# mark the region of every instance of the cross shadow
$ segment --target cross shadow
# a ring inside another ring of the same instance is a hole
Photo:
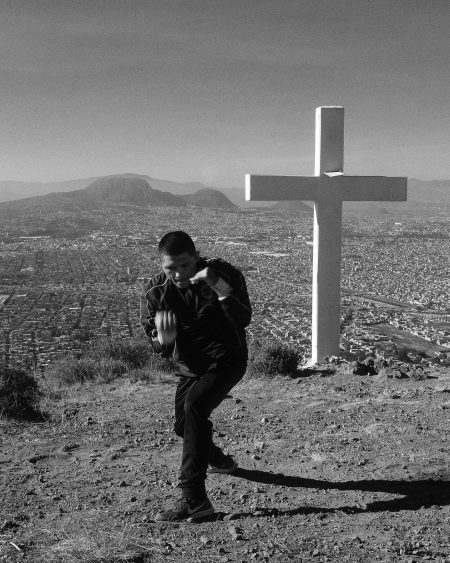
[[[392,480],[367,480],[335,482],[331,481],[311,479],[257,470],[239,468],[232,474],[235,477],[258,483],[270,484],[294,488],[311,488],[321,490],[330,490],[380,492],[399,495],[400,498],[370,502],[365,507],[351,506],[341,506],[336,508],[314,507],[301,507],[288,510],[273,509],[266,507],[251,513],[244,513],[233,515],[236,519],[247,516],[265,516],[276,516],[317,513],[330,513],[343,512],[351,514],[388,511],[393,512],[404,510],[416,510],[433,506],[445,506],[450,505],[450,481],[441,479],[424,479],[412,481]]]

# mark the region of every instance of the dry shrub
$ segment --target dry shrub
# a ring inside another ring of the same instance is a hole
[[[108,339],[102,339],[94,342],[88,354],[92,358],[97,361],[107,358],[113,360],[120,361],[130,368],[140,368],[146,365],[151,359],[154,354],[148,339],[142,337],[127,340],[118,338]]]
[[[87,356],[77,359],[71,357],[67,357],[56,361],[47,368],[45,375],[45,379],[47,383],[55,383],[56,387],[61,386],[82,383],[87,381],[100,380],[108,382],[122,376],[127,370],[127,366],[122,360],[115,360],[108,357],[100,357],[97,359]]]
[[[86,512],[73,511],[70,520],[70,526],[65,523],[51,528],[41,529],[39,536],[32,539],[34,545],[33,555],[34,553],[33,563],[150,563],[154,561],[154,545],[150,542],[151,547],[146,547],[140,536],[142,529],[123,516],[120,528],[115,531],[103,518],[92,516]]]
[[[164,358],[155,354],[146,338],[120,339],[115,339],[104,339],[94,342],[91,348],[79,359],[68,356],[55,362],[48,367],[45,373],[45,383],[48,390],[57,389],[69,385],[91,381],[99,381],[108,382],[127,374],[131,381],[143,381],[150,382],[155,380],[154,374],[168,374],[174,372],[174,364],[170,359]]]
[[[108,382],[120,377],[125,373],[126,373],[128,368],[126,363],[121,360],[117,360],[110,358],[103,358],[98,361],[97,366],[97,378],[102,380]]]
[[[251,339],[249,345],[249,359],[247,373],[250,377],[267,376],[272,377],[277,374],[288,375],[292,375],[296,373],[298,364],[302,358],[299,352],[292,347],[277,341],[272,341],[255,339]]]
[[[52,363],[47,369],[45,373],[45,379],[47,383],[53,383],[56,387],[84,382],[96,379],[98,375],[98,363],[91,358],[82,358],[76,359],[72,357],[66,357]]]
[[[167,380],[168,376],[173,375],[176,369],[174,361],[172,359],[153,354],[145,366],[138,368],[133,368],[128,371],[128,377],[133,384],[138,381],[146,383],[151,383],[160,382]]]
[[[41,393],[36,379],[29,373],[22,369],[0,365],[0,415],[12,418],[24,419],[36,417],[39,413],[39,404]]]

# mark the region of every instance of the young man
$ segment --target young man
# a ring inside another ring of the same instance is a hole
[[[240,271],[225,261],[218,259],[207,260],[200,257],[190,236],[182,231],[174,231],[166,234],[159,243],[158,248],[162,271],[145,284],[141,298],[141,322],[156,352],[165,355],[172,355],[177,362],[179,379],[175,396],[175,433],[184,439],[179,487],[183,490],[181,497],[173,507],[156,515],[155,521],[193,520],[213,514],[214,509],[206,495],[205,484],[208,466],[210,472],[223,473],[233,473],[238,466],[231,456],[227,456],[212,442],[212,424],[209,418],[212,412],[224,399],[229,392],[243,377],[247,364],[247,349],[245,328],[250,322],[252,313],[244,277]]]

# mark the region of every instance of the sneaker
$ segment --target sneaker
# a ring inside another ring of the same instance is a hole
[[[210,464],[208,471],[209,473],[230,474],[234,473],[238,466],[237,462],[229,455],[224,455],[222,459],[214,464],[215,465]]]
[[[173,507],[161,512],[157,513],[154,519],[156,522],[163,521],[168,521],[187,520],[188,522],[192,522],[210,515],[214,513],[214,509],[211,503],[207,497],[201,499],[191,498],[180,498]]]

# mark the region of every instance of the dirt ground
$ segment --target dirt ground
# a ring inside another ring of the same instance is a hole
[[[450,562],[450,483],[449,478],[450,372],[438,366],[424,381],[350,375],[341,368],[332,376],[319,372],[302,378],[244,379],[213,415],[216,441],[238,460],[240,467],[235,476],[213,475],[208,478],[209,496],[217,511],[213,518],[200,523],[154,523],[151,516],[179,496],[176,487],[181,445],[172,430],[172,403],[176,379],[169,376],[155,384],[131,383],[125,379],[106,384],[75,387],[46,405],[54,417],[46,423],[22,423],[0,420],[0,485],[0,562],[115,562],[340,561]]]

